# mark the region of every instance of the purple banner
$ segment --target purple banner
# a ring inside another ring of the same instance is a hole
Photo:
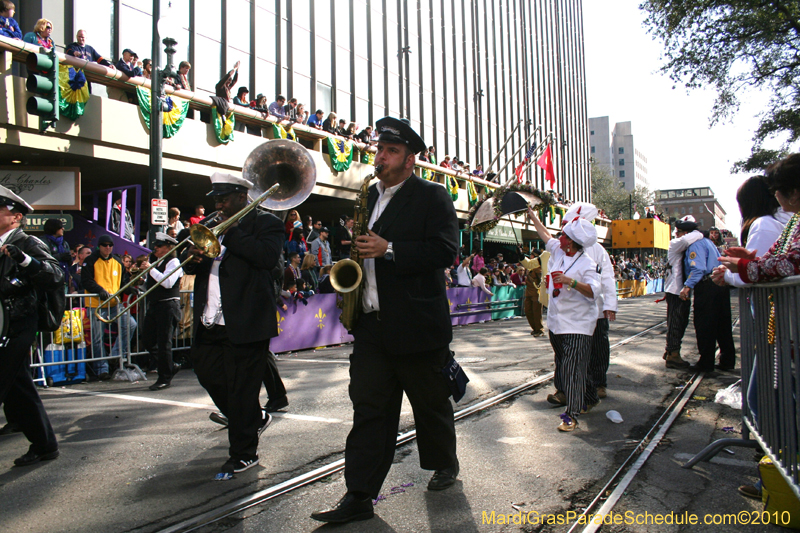
[[[474,306],[470,305],[491,301],[492,296],[483,293],[481,289],[473,287],[455,287],[447,289],[447,294],[450,306],[451,315],[471,311],[477,311],[490,306]],[[462,316],[456,316],[451,318],[453,325],[464,325],[492,319],[492,313],[488,312]],[[469,307],[458,307],[467,305]]]
[[[270,348],[274,353],[280,353],[352,342],[353,338],[342,326],[339,320],[341,312],[336,305],[337,294],[319,294],[307,298],[308,304],[303,306],[302,302],[282,298],[288,307],[288,311],[278,310],[278,325],[279,337],[271,339]]]

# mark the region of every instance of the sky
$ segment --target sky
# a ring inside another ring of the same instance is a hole
[[[639,0],[585,0],[583,4],[587,82],[588,117],[609,116],[611,123],[631,121],[635,145],[648,159],[648,178],[651,190],[710,186],[726,212],[725,225],[738,236],[741,222],[735,195],[740,184],[749,176],[745,174],[731,174],[730,170],[734,162],[744,159],[750,154],[753,134],[758,124],[757,116],[767,100],[766,95],[754,92],[740,96],[743,105],[730,122],[709,127],[715,92],[710,90],[689,90],[660,73],[662,45],[647,33],[643,24],[646,15],[638,9]]]

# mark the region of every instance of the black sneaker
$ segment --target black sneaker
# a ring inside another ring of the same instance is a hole
[[[222,466],[221,471],[223,473],[231,473],[231,474],[243,472],[259,464],[259,460],[257,456],[253,459],[245,460],[240,460],[230,459]]]
[[[210,420],[216,423],[226,427],[228,426],[228,419],[222,413],[216,412],[212,412],[209,416]]]
[[[273,419],[271,415],[263,410],[262,411],[262,424],[259,428],[258,433],[259,437],[266,429],[271,423]]]

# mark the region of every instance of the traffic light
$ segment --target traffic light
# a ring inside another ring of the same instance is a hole
[[[26,104],[27,113],[40,117],[40,131],[44,132],[49,126],[54,126],[59,117],[59,96],[60,92],[58,72],[59,63],[54,47],[49,52],[40,47],[40,53],[30,53],[26,59],[26,63],[29,74],[26,85],[28,91],[38,95],[29,97]]]

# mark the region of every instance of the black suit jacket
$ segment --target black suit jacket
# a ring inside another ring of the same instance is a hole
[[[220,265],[219,278],[224,320],[231,343],[242,344],[263,341],[277,336],[276,306],[271,271],[278,263],[284,238],[283,223],[272,214],[252,211],[239,221],[239,225],[229,229],[221,243],[227,248]],[[207,302],[209,275],[213,260],[205,257],[201,263],[188,263],[184,269],[187,274],[195,274],[194,297],[194,321],[193,326],[195,334],[202,328],[201,319]]]
[[[452,339],[452,328],[444,274],[444,269],[454,263],[458,247],[458,222],[453,203],[445,188],[412,175],[394,196],[373,226],[373,231],[393,244],[395,260],[374,259],[380,310],[380,332],[383,344],[391,353],[406,354],[430,350],[448,345]],[[371,214],[378,198],[377,188],[374,184],[369,190],[368,209]]]

